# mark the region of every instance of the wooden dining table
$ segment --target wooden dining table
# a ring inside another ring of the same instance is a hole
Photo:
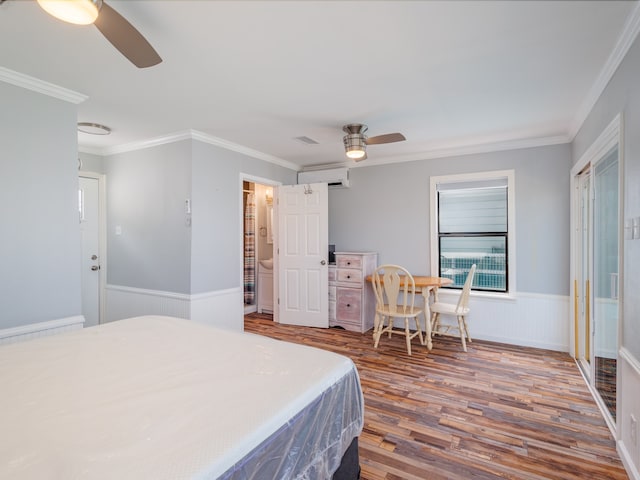
[[[424,301],[425,329],[426,342],[428,350],[432,350],[431,314],[429,305],[430,301],[430,296],[433,295],[433,301],[437,302],[437,292],[440,287],[451,285],[454,281],[450,278],[418,275],[414,275],[415,289],[416,293],[421,293],[423,297]],[[366,280],[371,283],[373,278],[373,275],[367,275]]]

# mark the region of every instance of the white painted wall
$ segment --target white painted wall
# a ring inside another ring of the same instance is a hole
[[[573,143],[572,163],[576,164],[588,149],[617,115],[621,114],[623,127],[621,153],[623,160],[624,195],[623,216],[625,220],[640,216],[640,134],[640,82],[640,42],[637,37],[623,60],[582,126]],[[618,352],[619,382],[617,429],[618,449],[631,477],[636,480],[640,479],[640,400],[640,314],[640,241],[625,238],[623,251],[624,261],[620,292],[623,306],[620,333],[620,347]],[[635,441],[631,437],[631,415],[637,419]]]

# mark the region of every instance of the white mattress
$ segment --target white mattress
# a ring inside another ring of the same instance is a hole
[[[0,347],[0,478],[23,479],[76,478],[117,479],[253,478],[255,467],[275,454],[293,457],[272,462],[280,478],[312,478],[319,470],[335,470],[344,451],[362,429],[363,401],[356,369],[349,358],[317,349],[273,340],[256,335],[226,331],[171,317],[148,316],[129,319],[66,334]],[[306,436],[318,429],[318,418],[333,424],[331,431],[312,441],[313,451],[306,451],[291,443],[291,435]],[[316,413],[324,408],[324,418]]]

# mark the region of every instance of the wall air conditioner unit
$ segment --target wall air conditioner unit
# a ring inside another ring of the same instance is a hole
[[[311,170],[298,172],[298,184],[327,183],[330,188],[342,188],[349,187],[349,169],[345,167],[338,168]]]

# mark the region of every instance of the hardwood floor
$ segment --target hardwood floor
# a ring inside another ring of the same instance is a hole
[[[336,329],[320,329],[281,325],[273,322],[270,316],[254,314],[245,317],[245,331],[330,350],[351,357],[358,368],[365,399],[365,423],[359,449],[363,480],[516,479],[628,479],[615,449],[615,443],[573,360],[565,353],[479,341],[472,341],[466,354],[455,339],[436,337],[430,354],[416,340],[412,357],[407,356],[403,337],[382,338],[378,350],[373,348],[371,333],[363,334]]]

